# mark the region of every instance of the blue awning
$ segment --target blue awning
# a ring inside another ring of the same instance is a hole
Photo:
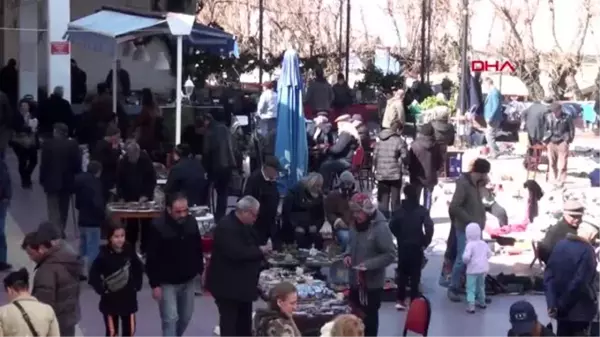
[[[232,55],[239,58],[239,49],[235,38],[233,35],[219,29],[207,26],[199,23],[195,23],[189,36],[188,39],[192,46],[207,52],[220,55]]]

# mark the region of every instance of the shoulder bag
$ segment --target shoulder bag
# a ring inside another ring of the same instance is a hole
[[[18,309],[21,313],[24,320],[31,332],[33,337],[39,337],[38,333],[34,327],[29,316],[22,306],[18,301],[13,302],[13,303]]]

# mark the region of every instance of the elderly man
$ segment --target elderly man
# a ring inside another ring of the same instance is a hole
[[[53,93],[49,97],[49,98],[41,103],[38,114],[39,118],[39,133],[43,136],[48,136],[52,131],[53,125],[57,123],[64,123],[68,128],[68,134],[69,136],[73,135],[75,124],[74,114],[70,104],[64,97],[64,89],[62,86],[58,86],[53,89]]]
[[[349,300],[364,313],[365,336],[377,336],[379,324],[379,317],[378,312],[381,305],[381,299],[385,278],[385,269],[394,261],[396,252],[391,232],[386,218],[377,210],[377,206],[373,204],[369,196],[363,193],[358,193],[352,197],[350,205],[355,221],[355,225],[350,231],[350,238],[348,246],[344,254],[344,263],[350,270],[349,279],[351,288]]]
[[[220,336],[252,336],[252,304],[257,298],[258,277],[265,255],[270,251],[270,247],[265,245],[261,246],[252,225],[256,222],[259,213],[260,205],[259,201],[251,196],[245,196],[238,201],[235,211],[230,213],[221,220],[215,227],[213,248],[210,266],[208,267],[207,282],[206,286],[213,296],[219,311]]]
[[[591,323],[598,314],[599,281],[598,276],[596,254],[591,243],[598,238],[598,226],[583,222],[577,229],[577,234],[569,234],[557,243],[552,251],[544,272],[544,284],[549,317],[557,319],[557,336],[583,336],[588,335]]]
[[[324,204],[326,220],[331,224],[334,230],[337,241],[343,250],[345,250],[349,239],[349,227],[355,223],[349,206],[349,202],[352,196],[357,193],[356,188],[356,181],[353,174],[349,171],[343,171],[339,178],[339,184],[336,189],[327,194],[324,200]]]
[[[194,311],[195,284],[194,280],[197,275],[202,275],[204,267],[202,242],[197,222],[189,212],[188,201],[184,195],[177,193],[167,196],[165,212],[152,223],[147,254],[146,271],[152,291],[153,298],[158,302],[163,336],[182,336],[186,329]]]
[[[70,199],[73,192],[75,177],[80,172],[82,167],[80,150],[76,141],[68,138],[68,128],[66,124],[58,123],[54,127],[54,137],[43,144],[41,155],[40,174],[40,183],[44,189],[47,197],[48,217],[51,222],[60,226],[64,236],[64,232],[68,216]]]
[[[390,128],[392,121],[399,120],[404,125],[406,121],[406,117],[403,99],[404,101],[405,90],[400,89],[395,92],[393,97],[389,99],[387,103],[382,121],[382,128]]]
[[[443,106],[439,106],[434,113],[433,119],[430,122],[430,123],[434,130],[434,136],[436,141],[442,149],[442,153],[446,154],[445,153],[448,146],[454,145],[456,131],[453,125],[449,122],[450,112],[450,108]]]
[[[117,194],[120,200],[127,202],[145,202],[153,199],[156,182],[156,175],[152,161],[146,152],[141,150],[139,145],[136,142],[132,141],[125,146],[126,155],[119,160],[117,167],[116,184]],[[145,246],[146,242],[145,238],[149,222],[136,219],[132,219],[127,222],[127,230],[126,237],[133,247],[136,247],[140,230],[142,230],[142,237],[140,251],[145,252]]]
[[[562,111],[562,106],[558,103],[553,103],[550,107],[551,113],[546,115],[544,142],[547,146],[548,154],[549,168],[552,174],[552,178],[555,184],[560,187],[564,186],[567,178],[567,172],[569,152],[569,147],[573,140],[575,135],[575,131],[572,118]]]
[[[563,206],[563,216],[556,224],[549,228],[543,240],[538,244],[538,257],[542,262],[547,263],[556,244],[561,240],[565,238],[570,234],[573,235],[577,234],[577,230],[582,221],[585,209],[583,205],[579,202],[574,200],[567,200]]]

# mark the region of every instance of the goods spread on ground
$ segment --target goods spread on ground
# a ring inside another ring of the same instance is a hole
[[[331,265],[332,261],[340,260],[342,256],[334,256],[327,252],[320,251],[316,249],[298,249],[292,246],[286,246],[279,252],[272,253],[267,260],[271,266],[280,267],[291,267],[300,266],[300,265],[312,268],[325,267]]]
[[[153,201],[146,202],[116,202],[108,203],[107,207],[109,211],[114,212],[154,212],[162,210],[162,206]]]

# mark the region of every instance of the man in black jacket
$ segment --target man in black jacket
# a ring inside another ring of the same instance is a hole
[[[434,188],[438,182],[438,172],[443,163],[443,159],[439,142],[437,142],[434,136],[435,132],[431,124],[422,125],[416,138],[412,143],[409,155],[409,168],[410,182],[417,187],[419,197],[423,190],[423,204],[427,209],[431,209],[432,199],[432,193]]]
[[[117,178],[116,182],[117,194],[120,200],[127,202],[144,202],[152,200],[154,196],[154,191],[156,184],[156,173],[152,162],[148,155],[145,151],[141,151],[140,147],[136,142],[132,141],[127,143],[125,150],[126,154],[119,161],[117,168]],[[140,244],[140,250],[145,253],[146,235],[149,222],[136,219],[127,222],[126,233],[127,240],[135,249],[138,237],[141,229],[142,238]]]
[[[485,228],[486,212],[479,190],[483,186],[488,182],[488,177],[491,167],[490,163],[484,159],[478,158],[473,163],[471,172],[463,174],[456,182],[456,189],[449,206],[449,214],[452,224],[451,233],[454,237],[447,241],[454,240],[455,251],[456,253],[452,270],[451,283],[448,289],[448,296],[451,301],[456,302],[461,301],[458,292],[461,287],[461,281],[463,277],[465,269],[462,257],[466,244],[466,236],[465,229],[468,224],[472,222],[479,224],[482,230]],[[447,249],[451,250],[451,243],[449,241]]]
[[[111,194],[116,192],[115,188],[116,182],[118,162],[121,155],[121,150],[119,145],[120,141],[120,130],[112,124],[106,130],[105,137],[95,143],[95,148],[90,151],[90,159],[95,160],[101,163],[103,168],[101,178],[103,185],[104,200],[107,202],[111,200]]]
[[[405,164],[408,164],[408,151],[406,143],[400,135],[401,124],[399,120],[393,120],[389,129],[382,130],[379,134],[380,141],[375,146],[374,152],[375,178],[378,183],[378,202],[381,210],[384,215],[388,216],[399,207],[401,200],[402,177]]]
[[[87,168],[87,172],[83,172],[77,175],[75,179],[75,187],[74,191],[76,203],[76,207],[78,211],[78,223],[80,235],[80,249],[79,254],[86,259],[87,265],[89,268],[98,254],[101,238],[101,228],[105,220],[105,203],[103,199],[102,186],[100,178],[102,167],[100,163],[96,161],[90,161]]]
[[[243,194],[251,196],[255,198],[259,201],[261,206],[254,224],[254,227],[258,235],[257,237],[260,244],[266,244],[269,238],[277,245],[281,239],[277,233],[275,221],[277,216],[280,199],[280,195],[277,186],[276,180],[278,176],[278,172],[282,170],[281,164],[278,159],[272,156],[266,156],[263,165],[260,169],[255,170],[248,179]]]
[[[71,136],[74,134],[75,126],[74,114],[70,103],[63,98],[64,94],[64,89],[62,86],[58,86],[53,89],[53,92],[48,99],[41,103],[38,114],[39,116],[39,131],[42,136],[49,134],[52,130],[53,125],[57,123],[64,123],[68,128],[68,135]]]
[[[245,196],[236,203],[236,210],[225,217],[216,225],[211,261],[207,275],[207,288],[215,299],[219,312],[220,336],[252,336],[252,304],[257,298],[258,279],[264,257],[271,249],[267,246],[260,246],[256,233],[251,227],[255,222],[259,213],[260,203],[253,196]]]
[[[178,144],[173,151],[173,158],[176,163],[169,172],[167,182],[164,188],[165,193],[183,192],[187,196],[189,204],[193,206],[206,205],[206,197],[205,190],[207,183],[205,171],[201,161],[194,157],[189,144]]]
[[[562,187],[566,181],[567,177],[567,172],[569,152],[569,146],[574,139],[575,133],[573,122],[570,116],[563,112],[562,107],[559,103],[553,103],[550,108],[551,113],[547,115],[545,124],[546,130],[544,137],[544,141],[547,145],[548,159],[548,164],[551,171],[553,180],[557,186]]]
[[[207,130],[203,146],[203,156],[202,160],[208,175],[208,177],[217,193],[216,207],[214,213],[216,222],[225,215],[228,205],[229,187],[232,177],[233,171],[236,167],[235,159],[233,151],[231,135],[229,129],[223,124],[214,120],[210,115],[203,116],[205,125]]]
[[[64,124],[58,123],[54,125],[53,138],[45,142],[42,148],[41,154],[40,175],[40,183],[44,189],[47,197],[48,217],[51,222],[60,226],[64,236],[68,214],[71,195],[73,193],[74,181],[76,175],[81,172],[81,156],[77,141],[68,138],[68,127]]]
[[[196,220],[189,213],[188,200],[181,194],[177,193],[166,197],[166,212],[152,223],[147,254],[146,271],[152,291],[153,298],[159,303],[162,331],[163,336],[182,336],[186,329],[194,311],[195,285],[194,281],[197,275],[201,275],[204,267],[201,237]],[[240,279],[234,279],[237,283]]]

